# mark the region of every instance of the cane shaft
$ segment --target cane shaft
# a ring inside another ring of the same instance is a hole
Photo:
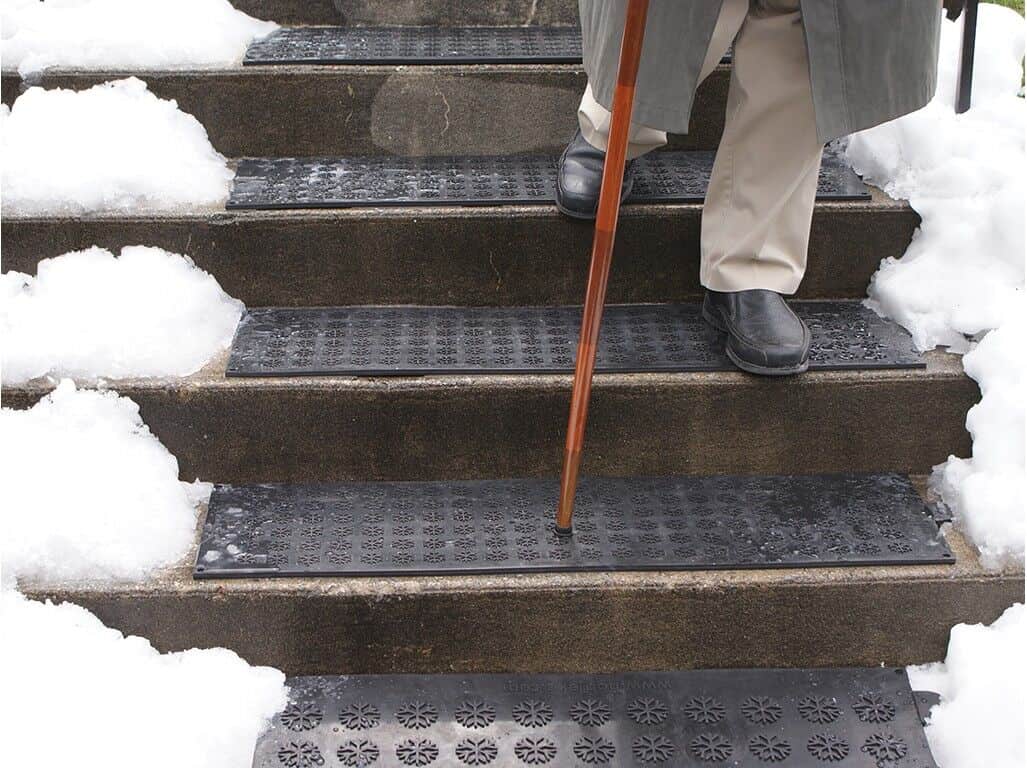
[[[629,0],[613,102],[612,120],[605,160],[573,384],[556,525],[559,532],[570,532],[589,402],[603,310],[618,220],[634,96],[645,29],[649,0]]]

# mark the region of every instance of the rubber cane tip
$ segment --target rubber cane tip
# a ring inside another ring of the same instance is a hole
[[[570,537],[573,533],[573,529],[569,526],[565,528],[558,525],[554,525],[555,533],[559,536],[566,537]]]

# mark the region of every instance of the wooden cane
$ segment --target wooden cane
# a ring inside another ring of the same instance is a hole
[[[648,10],[649,0],[629,0],[621,48],[617,81],[614,93],[611,125],[604,167],[575,369],[555,531],[562,535],[571,535],[573,510],[598,341],[619,212],[633,102]]]

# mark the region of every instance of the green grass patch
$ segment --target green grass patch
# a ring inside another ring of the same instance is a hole
[[[1023,15],[1025,10],[1025,4],[1024,0],[989,0],[990,2],[1014,9]]]

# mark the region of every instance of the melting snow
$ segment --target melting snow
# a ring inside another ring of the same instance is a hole
[[[268,34],[277,28],[275,24],[254,19],[234,9],[228,0],[46,0],[3,0],[0,16],[3,30],[3,68],[18,70],[23,77],[53,66],[124,71],[228,67],[240,63],[249,43]]]
[[[869,289],[869,305],[908,328],[921,349],[947,345],[954,352],[967,352],[983,336],[984,340],[963,361],[968,374],[979,382],[984,398],[967,416],[974,444],[972,459],[951,458],[935,472],[934,482],[959,525],[980,549],[986,567],[1023,562],[1027,489],[1024,474],[1024,351],[1027,346],[1027,327],[1024,322],[1025,183],[1025,101],[1017,96],[1021,86],[1026,21],[1017,13],[993,4],[980,5],[972,109],[960,116],[953,111],[962,23],[943,23],[939,89],[935,98],[925,109],[850,138],[846,155],[855,168],[894,197],[908,199],[924,220],[903,258],[884,261]]]
[[[104,249],[95,248],[40,261],[35,277],[12,271],[0,277],[0,332],[3,336],[2,375],[4,384],[18,384],[42,375],[80,379],[183,376],[196,372],[229,346],[244,306],[227,295],[211,275],[196,267],[189,259],[157,248],[125,247],[118,258]]]
[[[30,88],[16,100],[11,110],[0,109],[0,146],[2,150],[2,202],[4,215],[60,214],[69,215],[97,212],[180,212],[223,207],[234,175],[223,156],[214,150],[203,127],[194,117],[179,110],[175,101],[158,99],[137,77],[101,84],[82,91]]]
[[[5,766],[41,765],[172,768],[251,768],[254,745],[273,715],[287,703],[283,673],[267,667],[252,667],[231,650],[217,649],[160,654],[145,640],[106,627],[86,609],[70,604],[55,605],[28,600],[10,589],[0,594],[0,615],[4,627],[0,639],[0,671],[6,694],[0,698],[0,715],[7,735],[0,750]]]
[[[0,553],[5,579],[74,580],[139,580],[156,570],[183,560],[192,548],[197,519],[197,497],[205,491],[178,481],[178,462],[142,422],[136,403],[115,393],[76,389],[68,379],[29,410],[0,409],[0,520],[4,535],[0,541]]]

